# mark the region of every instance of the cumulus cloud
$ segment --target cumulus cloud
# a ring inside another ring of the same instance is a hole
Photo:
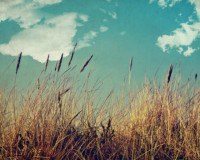
[[[13,36],[11,40],[8,44],[4,44],[0,45],[0,52],[7,54],[17,55],[18,53],[22,51],[24,55],[29,55],[33,57],[35,59],[41,62],[45,61],[48,54],[50,54],[50,59],[53,60],[57,60],[60,58],[60,54],[64,52],[64,56],[67,56],[71,50],[73,45],[73,38],[75,35],[77,31],[77,24],[76,19],[78,18],[78,14],[76,13],[65,13],[65,14],[49,19],[43,24],[41,25],[36,25],[32,28],[31,28],[26,29]],[[88,42],[90,38],[91,37],[86,37],[85,41]]]
[[[100,26],[100,32],[104,32],[108,31],[109,28],[105,26]]]
[[[200,32],[200,22],[198,22],[191,25],[190,25],[186,23],[181,24],[181,28],[179,28],[174,31],[173,31],[171,35],[163,35],[159,37],[157,41],[157,45],[162,48],[163,52],[165,52],[169,49],[171,49],[175,47],[177,48],[181,46],[190,46],[193,42],[198,36]]]
[[[43,17],[39,16],[36,11],[38,9],[47,5],[51,5],[53,4],[62,2],[62,0],[35,0],[31,1],[21,0],[14,0],[10,1],[6,0],[1,0],[0,3],[0,22],[8,19],[11,20],[15,21],[23,28],[28,28],[33,25],[37,24]]]
[[[169,52],[171,48],[172,49],[176,49],[177,52],[186,56],[189,56],[197,50],[191,47],[194,41],[200,37],[200,1],[198,0],[188,0],[189,3],[194,6],[195,11],[199,20],[195,21],[193,20],[191,16],[188,18],[188,22],[187,22],[180,24],[180,28],[175,29],[171,34],[162,35],[158,37],[157,41],[157,45],[164,51],[162,52]],[[158,4],[163,8],[167,7],[171,7],[175,5],[176,3],[182,1],[180,0],[150,0],[150,3],[157,1]],[[186,47],[188,49],[183,49]]]
[[[0,0],[0,22],[8,19],[16,22],[24,29],[12,37],[10,41],[6,44],[0,44],[0,53],[7,54],[15,56],[22,51],[24,55],[30,55],[35,59],[41,62],[45,61],[48,54],[50,54],[50,60],[58,60],[63,52],[66,57],[71,50],[73,46],[73,39],[77,32],[78,27],[82,26],[78,20],[80,20],[83,22],[87,22],[89,18],[88,15],[75,13],[66,13],[53,17],[53,15],[46,17],[42,17],[45,15],[38,14],[38,10],[43,7],[47,5],[51,5],[62,2],[62,0],[34,0],[30,1],[24,0],[14,0],[10,1],[4,0]],[[88,33],[86,33],[82,39],[81,44],[79,48],[87,47],[91,45],[90,41],[97,36],[97,32],[91,31]],[[43,18],[46,20],[41,24],[37,23]]]

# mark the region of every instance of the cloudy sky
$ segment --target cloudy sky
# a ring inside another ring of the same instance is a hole
[[[63,52],[65,57],[69,54],[75,43],[78,42],[78,49],[80,53],[89,52],[93,52],[100,61],[97,65],[104,65],[104,70],[114,66],[120,70],[124,65],[119,66],[119,64],[128,61],[129,57],[133,55],[135,64],[139,66],[143,66],[143,71],[138,69],[138,72],[149,72],[148,68],[155,69],[163,64],[167,65],[171,63],[176,63],[189,72],[199,67],[200,57],[200,0],[83,0],[4,0],[0,0],[0,52],[4,55],[17,55],[22,51],[24,55],[29,55],[39,62],[44,62],[49,53],[51,60],[58,60]],[[108,65],[109,62],[113,65]]]

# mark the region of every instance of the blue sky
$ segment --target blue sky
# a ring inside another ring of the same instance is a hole
[[[182,71],[189,76],[193,72],[200,72],[196,69],[200,67],[200,0],[14,0],[10,1],[4,0],[0,0],[0,52],[4,55],[9,55],[16,56],[22,51],[24,55],[28,55],[40,62],[45,62],[47,55],[50,54],[50,60],[58,60],[63,52],[64,56],[68,56],[75,43],[78,42],[78,54],[95,54],[95,66],[100,74],[106,70],[108,74],[112,72],[114,77],[118,77],[121,74],[128,68],[129,59],[132,55],[134,60],[135,74],[141,78],[146,75],[155,73],[158,68],[163,72],[171,63],[179,66]]]

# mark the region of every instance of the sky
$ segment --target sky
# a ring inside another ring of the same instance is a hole
[[[158,69],[162,76],[167,72],[169,64],[174,64],[182,73],[186,79],[194,73],[199,73],[200,63],[200,0],[83,0],[0,0],[0,53],[4,56],[17,56],[21,51],[26,56],[30,56],[36,61],[40,63],[45,63],[48,53],[50,56],[50,60],[55,61],[60,59],[60,55],[63,53],[64,57],[68,57],[73,48],[74,44],[78,42],[77,51],[81,58],[85,60],[89,54],[94,54],[94,62],[93,67],[97,69],[98,76],[103,77],[103,72],[105,75],[112,76],[110,83],[114,80],[118,79],[122,80],[128,67],[130,57],[133,57],[133,71],[136,79],[139,83],[146,76],[150,76],[155,75]]]

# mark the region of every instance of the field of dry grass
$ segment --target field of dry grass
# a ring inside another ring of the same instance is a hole
[[[9,93],[0,92],[0,159],[50,159],[63,160],[68,159],[72,160],[76,159],[103,160],[111,159],[160,160],[169,160],[180,159],[196,160],[200,159],[200,90],[196,87],[191,87],[190,83],[182,84],[177,80],[170,80],[173,75],[173,66],[171,66],[167,75],[166,81],[161,85],[148,81],[144,83],[143,87],[138,90],[129,90],[127,94],[125,92],[117,98],[113,98],[113,92],[110,92],[101,102],[97,101],[98,96],[95,92],[95,88],[99,88],[97,84],[89,85],[87,77],[83,86],[75,87],[73,76],[73,67],[71,64],[72,56],[69,62],[69,69],[64,73],[59,73],[63,58],[62,56],[57,66],[53,72],[42,79],[38,79],[37,83],[24,95],[17,92],[15,85]],[[84,71],[92,58],[92,55],[80,69],[80,75]],[[16,70],[16,78],[20,68],[21,54],[18,59]],[[45,75],[45,72],[48,66],[48,58],[44,70],[41,74]],[[132,66],[132,60],[131,58],[129,72],[131,72]],[[195,78],[197,81],[197,74]]]

